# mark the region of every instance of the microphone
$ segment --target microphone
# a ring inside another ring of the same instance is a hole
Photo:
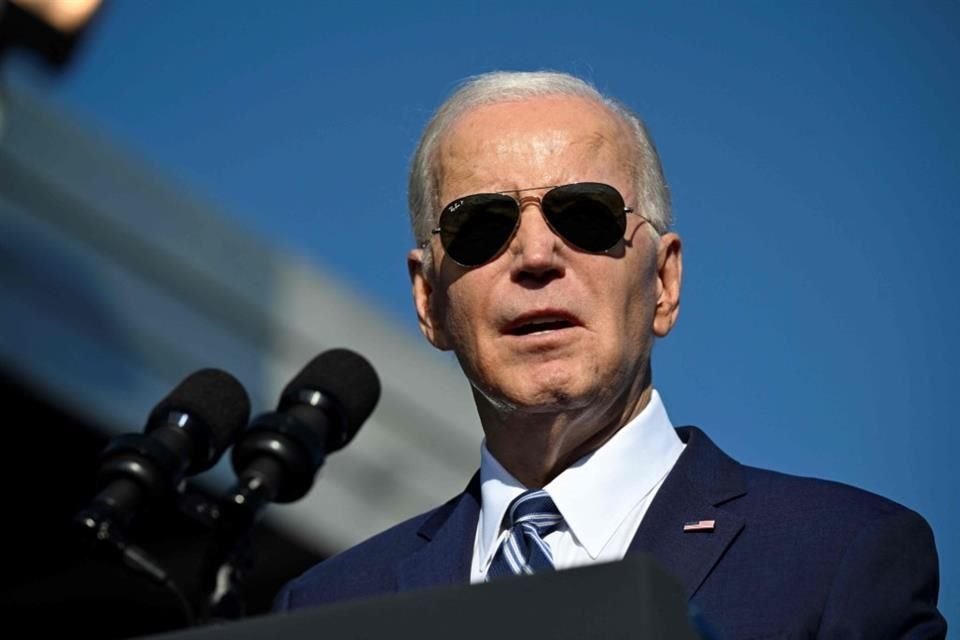
[[[242,618],[246,610],[242,590],[246,572],[251,564],[249,531],[266,505],[271,502],[288,503],[303,497],[311,488],[316,474],[327,456],[348,444],[377,405],[381,389],[377,373],[365,358],[348,349],[333,349],[318,355],[303,368],[282,391],[277,410],[258,415],[232,448],[232,465],[239,480],[223,497],[216,512],[216,535],[208,553],[202,580],[203,589],[208,595],[202,616],[205,621]]]
[[[143,434],[126,434],[114,438],[103,451],[97,477],[97,494],[90,507],[80,514],[88,517],[93,513],[99,521],[105,518],[127,524],[145,499],[157,499],[174,492],[185,476],[197,474],[212,467],[248,421],[250,413],[250,401],[244,388],[232,375],[217,369],[202,369],[187,377],[150,412]]]
[[[232,375],[217,369],[202,369],[187,377],[150,412],[143,434],[126,434],[113,438],[102,453],[97,478],[98,493],[90,504],[77,515],[74,521],[92,540],[119,555],[126,566],[164,586],[177,598],[187,623],[192,625],[194,617],[190,604],[172,576],[148,553],[127,539],[125,529],[145,499],[157,499],[176,492],[185,476],[199,473],[211,468],[248,421],[250,413],[250,401],[245,389]]]
[[[316,473],[322,465],[327,455],[342,448],[351,441],[377,404],[381,390],[379,379],[373,367],[365,358],[348,349],[331,349],[317,356],[304,367],[282,391],[277,410],[256,417],[232,448],[232,464],[239,480],[236,490],[228,496],[228,501],[243,507],[252,515],[268,502],[288,503],[300,499],[311,489]]]

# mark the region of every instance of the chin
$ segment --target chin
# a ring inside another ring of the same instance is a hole
[[[498,386],[494,389],[486,389],[474,384],[474,388],[497,410],[504,413],[521,413],[542,414],[579,409],[591,405],[596,399],[598,389],[572,384],[569,380],[564,384],[547,384],[541,379],[527,384]]]

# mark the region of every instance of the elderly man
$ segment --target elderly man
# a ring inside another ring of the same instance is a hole
[[[472,387],[485,435],[479,473],[463,493],[441,507],[399,525],[323,563],[287,586],[276,601],[280,609],[619,559],[632,552],[648,552],[681,581],[691,601],[725,637],[943,637],[946,625],[937,610],[938,566],[931,530],[921,517],[899,505],[851,487],[745,467],[727,457],[698,428],[674,428],[652,381],[650,356],[654,338],[668,335],[678,316],[682,272],[681,241],[670,229],[669,197],[654,147],[640,119],[578,78],[556,73],[491,73],[466,83],[442,106],[427,127],[414,158],[410,180],[411,217],[418,246],[407,259],[421,332],[435,348],[453,351]]]

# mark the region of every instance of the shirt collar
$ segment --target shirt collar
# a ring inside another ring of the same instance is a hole
[[[543,488],[550,494],[569,528],[591,557],[595,559],[633,508],[651,492],[672,467],[684,447],[674,429],[658,392],[654,390],[646,407],[633,419],[598,449],[580,459],[561,473]],[[527,489],[502,466],[488,450],[484,441],[481,450],[481,466],[480,470],[482,505],[477,540],[479,557],[484,564],[495,550],[506,510],[512,500]]]

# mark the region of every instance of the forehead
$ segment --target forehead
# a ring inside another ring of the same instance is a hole
[[[582,181],[619,182],[629,172],[630,158],[629,133],[624,123],[602,104],[580,97],[555,96],[477,106],[461,115],[446,132],[439,145],[437,162],[440,191],[443,196],[452,197],[475,191],[501,191]]]

